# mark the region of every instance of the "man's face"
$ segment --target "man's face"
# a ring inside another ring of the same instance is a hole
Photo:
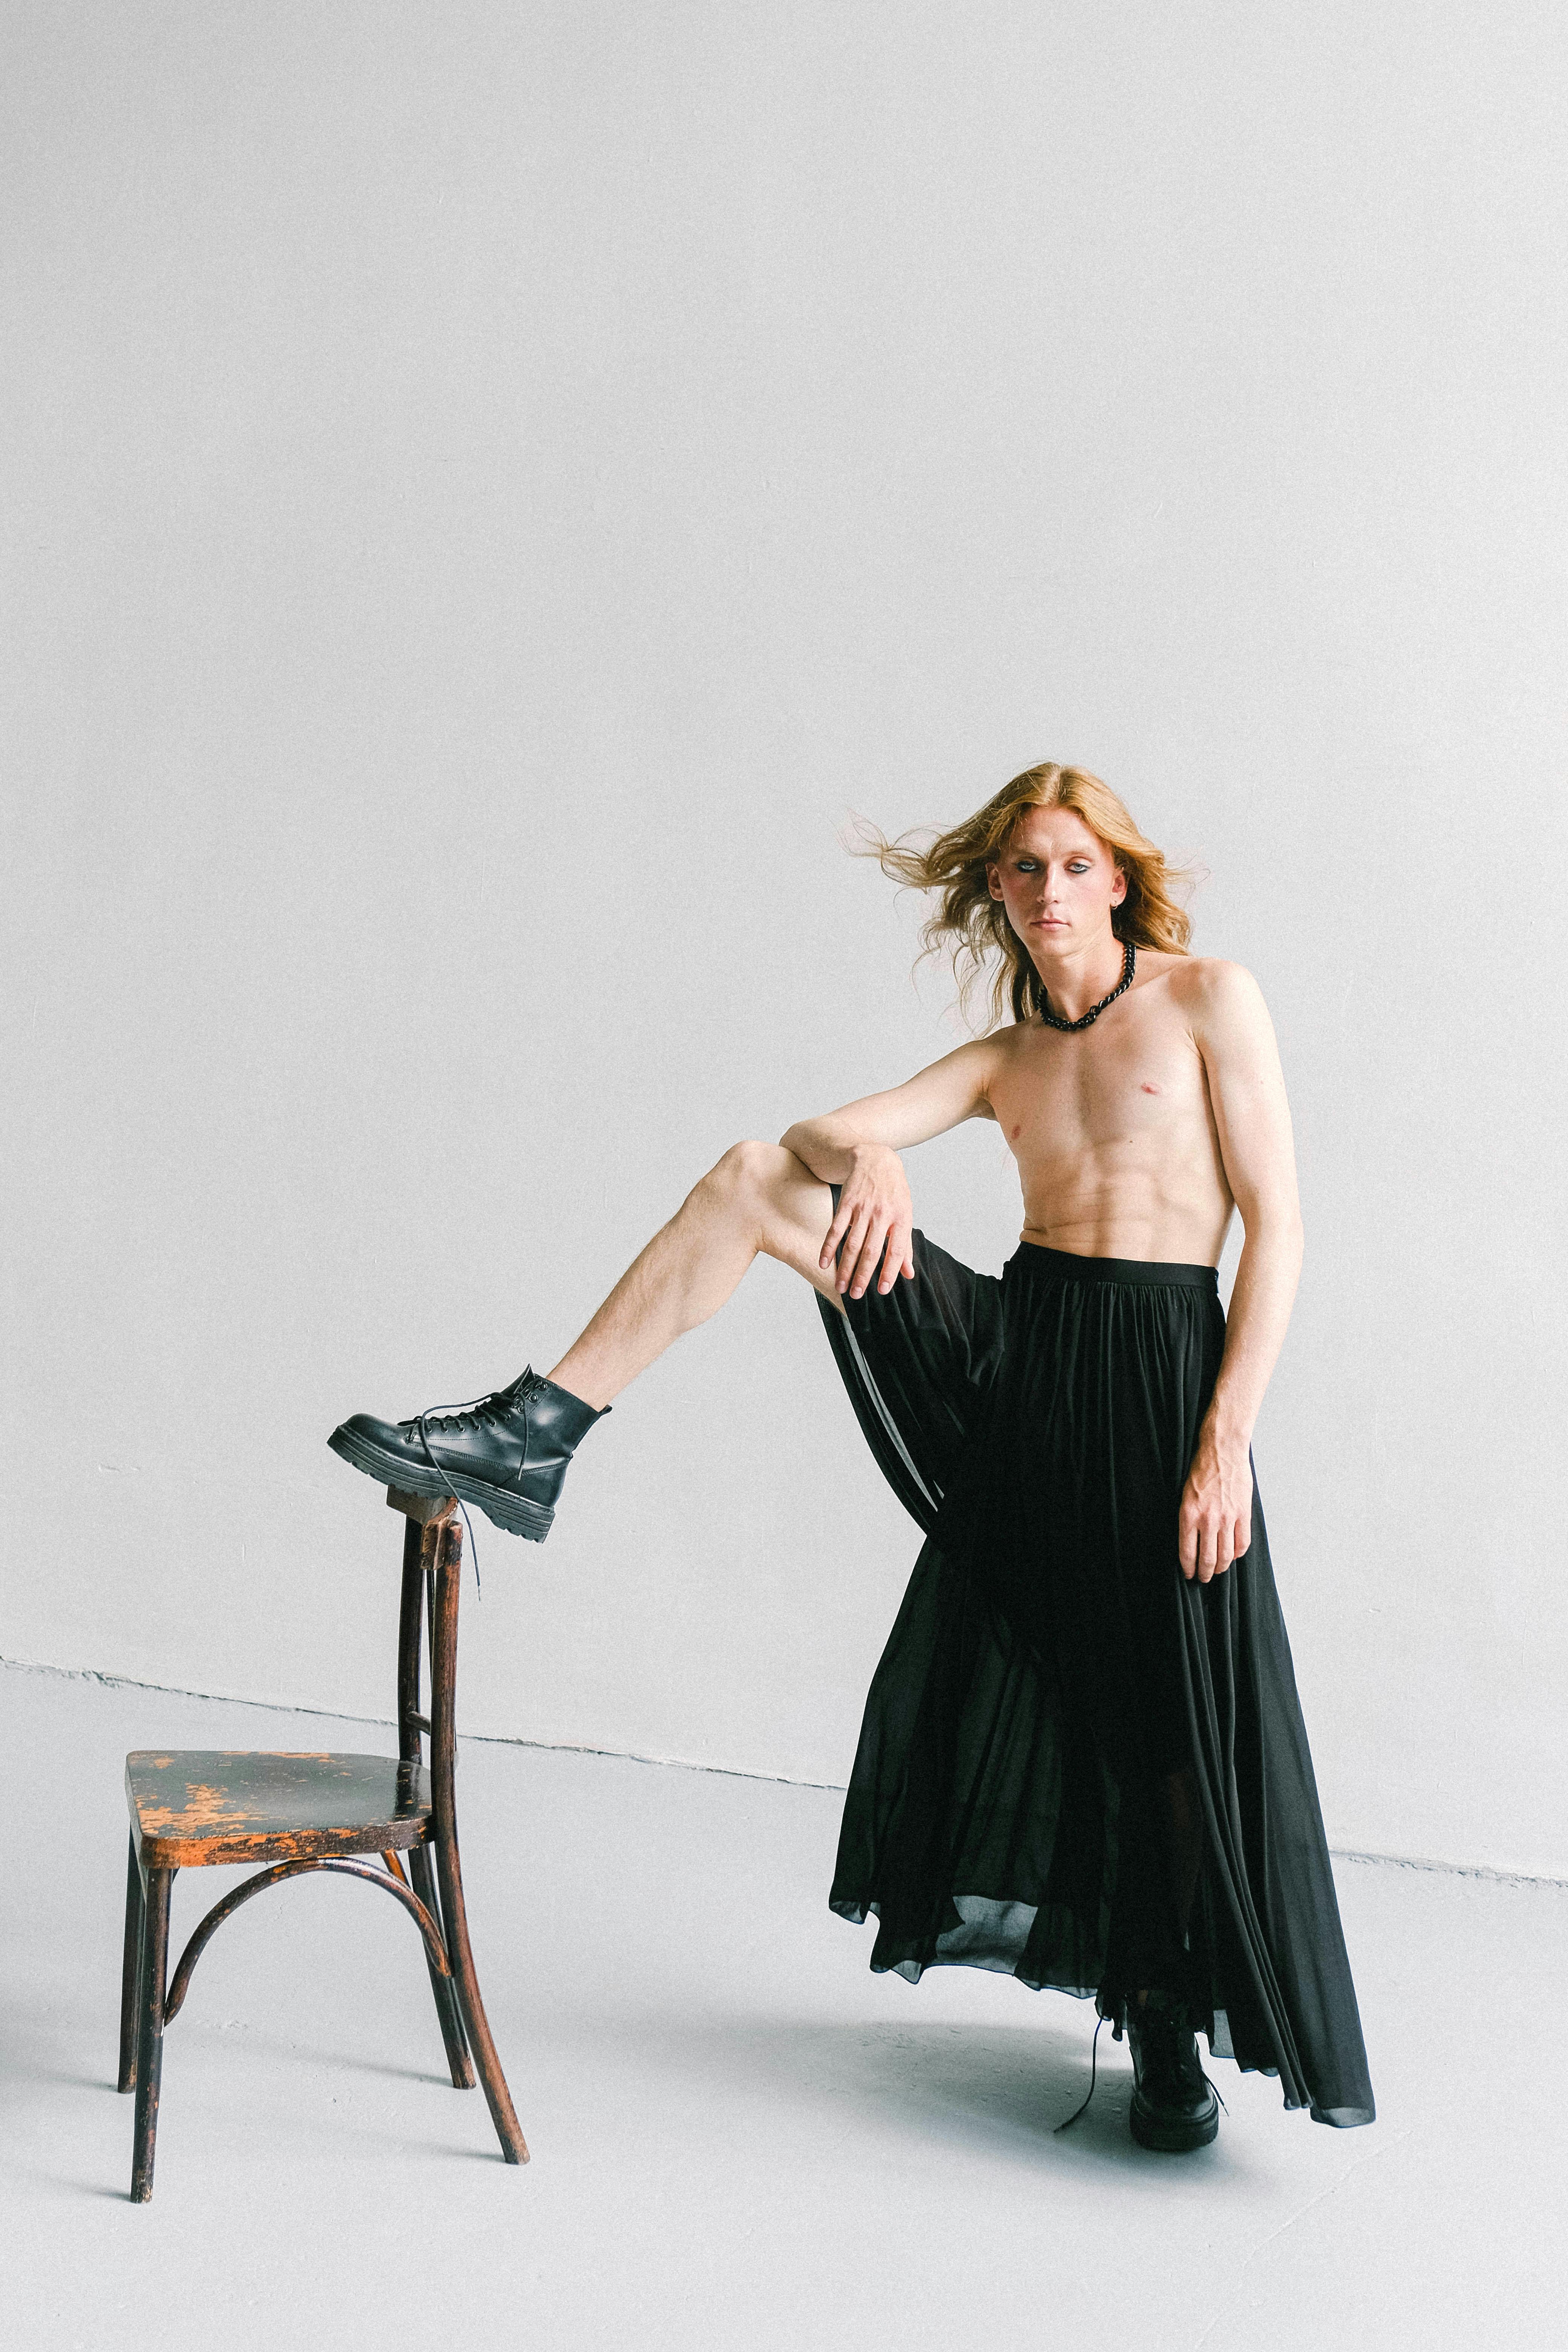
[[[1002,855],[986,867],[991,896],[1005,903],[1013,929],[1030,950],[1052,955],[1080,950],[1109,931],[1110,910],[1126,898],[1126,880],[1104,843],[1075,812],[1055,807],[1031,810],[1019,824]]]

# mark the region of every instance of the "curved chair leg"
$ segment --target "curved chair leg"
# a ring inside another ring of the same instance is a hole
[[[426,1958],[453,2086],[459,2089],[475,2087],[476,2077],[468,2053],[453,1979],[440,1977]],[[407,1858],[415,1892],[437,1918],[442,1922],[442,1933],[452,1964],[451,1940],[441,1912],[428,1852],[423,1846],[412,1849]]]
[[[123,2094],[135,2088],[137,2070],[138,1997],[142,1932],[142,1889],[134,1836],[128,1839],[128,1865],[124,1927],[118,2090]]]
[[[174,1871],[153,1869],[146,1874],[140,1976],[140,2005],[132,2196],[132,2201],[147,2202],[152,2195],[159,2096],[169,1937],[170,1896]]]
[[[513,2165],[529,2161],[529,2156],[481,2000],[467,1922],[459,1861],[455,1840],[442,1836],[436,1844],[444,1932],[464,2027],[506,2161]]]

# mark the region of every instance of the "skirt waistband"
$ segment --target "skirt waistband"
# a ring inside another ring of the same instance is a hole
[[[1004,1269],[1022,1268],[1050,1278],[1087,1284],[1115,1284],[1186,1288],[1217,1293],[1217,1270],[1210,1265],[1176,1262],[1124,1260],[1121,1258],[1080,1255],[1023,1241]]]

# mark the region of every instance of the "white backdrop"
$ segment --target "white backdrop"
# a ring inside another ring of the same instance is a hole
[[[552,1363],[634,1249],[725,1145],[900,1078],[955,1042],[939,979],[909,982],[916,910],[837,839],[854,810],[890,828],[958,817],[1032,760],[1080,760],[1110,779],[1155,837],[1206,864],[1195,944],[1249,964],[1273,1005],[1297,1111],[1310,1248],[1299,1313],[1257,1438],[1259,1472],[1332,1839],[1354,1846],[1563,1874],[1562,1295],[1563,400],[1562,16],[1527,5],[137,5],[14,8],[4,81],[8,515],[5,1559],[0,1652],[185,1687],[386,1713],[397,1528],[323,1438],[353,1409],[403,1414]],[[837,1781],[917,1539],[864,1452],[804,1286],[764,1264],[725,1313],[635,1385],[584,1449],[547,1547],[480,1531],[483,1597],[465,1619],[468,1727]],[[992,1129],[910,1156],[922,1223],[991,1267],[1016,1239],[1017,1182]]]

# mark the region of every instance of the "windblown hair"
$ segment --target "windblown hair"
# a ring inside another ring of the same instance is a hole
[[[1059,807],[1076,813],[1106,845],[1126,880],[1126,896],[1111,916],[1115,937],[1140,946],[1177,954],[1187,953],[1192,923],[1171,892],[1190,877],[1142,835],[1123,803],[1102,781],[1082,769],[1047,761],[1017,774],[973,817],[924,843],[913,833],[891,841],[862,822],[856,854],[875,856],[887,875],[913,888],[941,894],[938,908],[921,927],[923,956],[945,952],[952,961],[965,1013],[975,985],[990,971],[990,1025],[1001,1023],[1010,1007],[1015,1023],[1029,1019],[1040,1003],[1037,977],[1025,945],[1011,927],[1005,905],[989,895],[986,866],[1003,854],[1016,826],[1032,809]]]

